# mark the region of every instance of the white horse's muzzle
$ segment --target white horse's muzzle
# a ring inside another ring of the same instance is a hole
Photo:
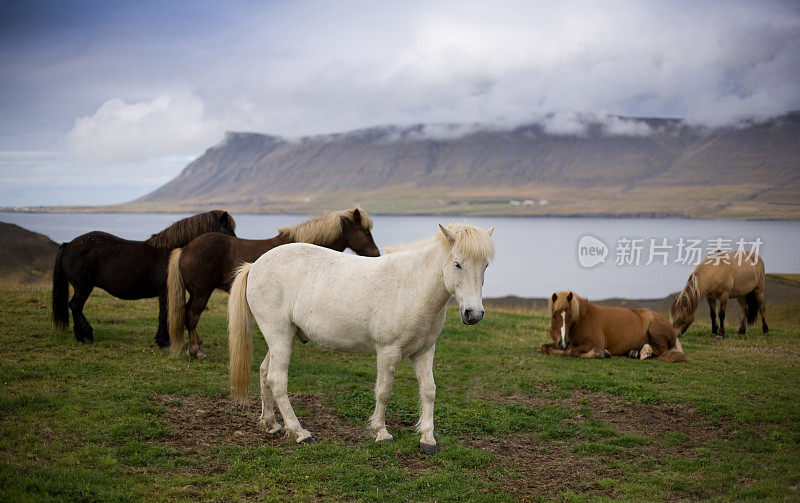
[[[467,308],[465,309],[461,309],[461,314],[462,322],[466,325],[473,325],[478,323],[483,317],[486,312],[482,309],[475,309]]]

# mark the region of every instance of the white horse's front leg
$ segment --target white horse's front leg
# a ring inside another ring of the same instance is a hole
[[[287,387],[289,361],[291,354],[291,343],[292,337],[287,345],[287,349],[280,351],[270,350],[266,382],[272,392],[273,397],[283,417],[288,434],[296,436],[296,443],[302,443],[313,442],[314,440],[310,432],[302,428],[297,418],[289,401]]]
[[[262,407],[262,411],[259,425],[265,428],[269,434],[281,433],[282,427],[275,419],[274,408],[274,402],[272,392],[267,380],[269,365],[270,354],[268,350],[267,354],[260,367],[260,376]]]
[[[372,433],[376,435],[376,441],[392,441],[393,437],[388,432],[385,425],[385,413],[388,401],[390,397],[397,366],[402,357],[400,352],[392,348],[379,349],[377,353],[377,376],[375,389],[376,403],[375,411],[370,419],[370,429]]]
[[[438,448],[433,433],[434,428],[433,417],[433,412],[436,388],[432,371],[435,348],[435,344],[429,347],[429,348],[410,356],[419,384],[419,388],[421,408],[420,418],[417,427],[418,432],[421,434],[420,443],[421,450],[425,454],[434,454],[438,452]]]

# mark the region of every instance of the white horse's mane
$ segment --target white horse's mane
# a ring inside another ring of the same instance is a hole
[[[452,245],[458,253],[466,258],[491,261],[494,257],[495,248],[494,243],[487,231],[479,227],[466,224],[449,224],[444,227],[456,234],[456,240]],[[424,247],[436,242],[444,249],[449,249],[451,243],[441,231],[431,236],[415,242],[397,244],[385,249],[387,254]]]
[[[366,229],[372,229],[373,225],[373,221],[366,211],[357,206],[350,210],[333,211],[294,226],[283,227],[278,229],[280,233],[285,234],[297,242],[303,242],[323,245],[332,243],[339,238],[342,232],[342,224],[344,220],[354,222],[354,214],[355,210],[359,211],[361,226]]]

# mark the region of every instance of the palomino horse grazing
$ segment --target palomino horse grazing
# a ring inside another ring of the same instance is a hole
[[[287,393],[287,373],[294,339],[311,340],[325,348],[339,351],[377,354],[376,406],[370,420],[370,429],[378,441],[393,440],[385,425],[385,413],[397,367],[403,357],[410,357],[419,382],[421,413],[418,425],[422,453],[433,454],[438,450],[433,432],[433,410],[435,387],[432,369],[436,341],[444,325],[447,301],[453,296],[459,304],[462,322],[469,325],[478,323],[484,315],[481,294],[485,269],[495,253],[491,232],[473,226],[452,224],[430,238],[398,249],[379,258],[367,259],[305,244],[291,244],[273,249],[251,264],[244,264],[238,269],[229,300],[229,337],[231,388],[234,399],[239,403],[246,401],[253,347],[250,331],[252,317],[256,320],[268,345],[268,352],[260,368],[262,404],[261,424],[271,433],[279,432],[282,426],[275,420],[273,399],[277,404],[289,432],[299,442],[313,441],[311,433],[302,428],[290,404]]]
[[[102,288],[115,297],[128,300],[159,297],[159,323],[155,338],[160,347],[168,346],[167,313],[167,267],[171,249],[187,244],[196,237],[209,232],[219,232],[234,236],[235,222],[226,211],[214,210],[183,219],[145,241],[129,241],[104,232],[94,231],[80,236],[69,242],[61,245],[55,260],[53,276],[52,304],[53,322],[56,327],[65,330],[69,325],[69,308],[72,312],[74,336],[80,342],[93,343],[93,329],[83,314],[83,307],[94,287]],[[74,295],[68,303],[69,284],[73,285]]]
[[[203,360],[207,357],[200,348],[201,342],[196,330],[199,319],[213,291],[217,288],[229,291],[235,269],[244,262],[253,262],[265,252],[280,245],[296,242],[310,243],[340,251],[349,248],[358,254],[372,257],[379,256],[379,251],[371,235],[372,221],[367,213],[357,207],[350,210],[331,212],[298,225],[279,229],[279,234],[271,239],[259,240],[249,240],[218,234],[207,234],[194,240],[183,248],[174,250],[170,258],[168,278],[169,337],[173,356],[177,356],[183,347],[184,327],[189,331],[190,340],[186,353]],[[186,303],[185,294],[188,289],[190,299]]]
[[[732,298],[738,299],[742,312],[739,334],[745,334],[747,323],[753,326],[760,312],[763,333],[768,336],[768,327],[765,318],[764,292],[765,280],[765,268],[763,260],[755,253],[740,251],[711,254],[698,264],[690,275],[684,288],[671,307],[671,315],[674,326],[682,335],[694,320],[695,312],[702,298],[706,298],[709,306],[712,325],[712,332],[719,340],[725,337],[724,319],[728,300]],[[719,328],[715,318],[716,299],[719,299]]]
[[[549,353],[569,354],[576,357],[587,358],[600,358],[625,355],[642,359],[653,357],[669,362],[688,362],[674,330],[666,319],[650,309],[635,309],[597,306],[589,303],[586,298],[577,295],[570,291],[560,291],[553,294],[549,300],[549,308],[551,315],[551,326],[550,333],[553,343],[543,345],[541,351]]]

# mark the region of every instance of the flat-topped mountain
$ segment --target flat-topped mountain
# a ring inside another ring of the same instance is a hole
[[[372,212],[426,213],[658,215],[800,218],[800,111],[767,121],[714,130],[689,126],[678,120],[614,118],[614,128],[599,122],[587,123],[582,134],[553,134],[537,123],[510,128],[444,125],[384,126],[343,133],[291,139],[252,133],[228,133],[225,140],[188,165],[180,175],[157,190],[125,206],[129,209],[192,209],[223,205],[238,211],[312,211],[359,202]]]

